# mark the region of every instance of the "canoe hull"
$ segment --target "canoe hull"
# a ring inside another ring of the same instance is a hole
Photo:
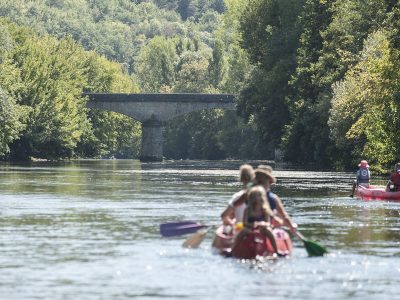
[[[274,252],[269,240],[261,233],[257,230],[248,233],[241,243],[236,245],[233,248],[233,235],[224,235],[222,226],[216,230],[216,235],[213,242],[213,246],[220,254],[227,255],[237,258],[244,259],[253,259],[258,256],[271,256]],[[285,256],[290,255],[292,251],[292,242],[287,232],[280,228],[276,228],[272,230],[278,247],[279,256]]]
[[[384,188],[380,188],[372,186],[368,188],[361,186],[359,186],[356,191],[356,194],[357,198],[364,200],[379,200],[396,201],[400,201],[400,191],[394,192],[386,192]]]

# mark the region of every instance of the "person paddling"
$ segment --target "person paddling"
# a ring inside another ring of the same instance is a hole
[[[352,189],[352,193],[349,197],[354,197],[354,194],[357,187],[361,185],[367,188],[369,187],[370,179],[371,175],[369,169],[369,165],[367,161],[362,159],[358,165],[359,169],[357,171],[356,176],[356,180],[354,180]]]
[[[297,230],[297,224],[293,222],[288,213],[287,213],[281,200],[276,194],[272,193],[270,189],[272,184],[276,183],[276,177],[272,174],[273,170],[271,166],[265,165],[259,165],[255,171],[255,180],[256,184],[261,186],[265,189],[266,193],[266,197],[272,210],[276,213],[277,216],[283,220],[283,225],[288,227],[291,232],[295,234]],[[279,222],[274,222],[273,220],[272,225],[278,227],[281,225]]]
[[[386,189],[386,191],[397,192],[395,191],[400,191],[400,163],[397,163],[394,168],[394,172],[390,175],[390,179],[387,184]]]
[[[229,234],[232,233],[232,229],[236,227],[237,224],[239,227],[242,222],[243,224],[243,215],[246,207],[247,193],[248,185],[252,184],[255,176],[253,167],[248,164],[243,164],[240,168],[240,181],[242,185],[241,190],[233,195],[230,200],[227,207],[221,214],[221,218],[225,227],[224,229],[225,233]]]

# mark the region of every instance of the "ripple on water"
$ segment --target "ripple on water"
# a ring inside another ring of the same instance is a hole
[[[354,175],[349,173],[322,172],[295,170],[277,170],[278,183],[272,189],[279,194],[305,237],[326,246],[330,252],[326,257],[308,258],[301,241],[294,239],[295,250],[291,258],[274,261],[243,261],[221,257],[212,253],[210,248],[212,237],[211,231],[198,249],[188,250],[181,247],[184,237],[160,238],[159,224],[179,220],[194,220],[204,224],[218,224],[219,215],[233,193],[238,189],[237,174],[241,162],[199,162],[189,161],[142,164],[137,161],[75,161],[64,163],[43,163],[26,166],[9,165],[0,171],[0,184],[2,191],[0,217],[0,290],[3,299],[124,299],[128,298],[219,299],[238,298],[277,299],[387,299],[397,294],[400,279],[398,263],[400,238],[399,203],[380,201],[365,202],[348,197]],[[250,162],[255,166],[262,162]]]

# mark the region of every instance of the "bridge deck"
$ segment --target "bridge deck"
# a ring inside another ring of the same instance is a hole
[[[97,102],[190,102],[213,103],[217,102],[220,103],[233,103],[235,98],[235,94],[217,94],[183,93],[173,93],[169,94],[151,93],[130,94],[118,93],[114,94],[104,93],[85,93],[84,95],[88,96],[90,101]]]

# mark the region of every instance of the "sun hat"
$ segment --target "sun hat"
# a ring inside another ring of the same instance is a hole
[[[267,165],[259,165],[255,171],[255,175],[264,175],[268,177],[271,181],[271,183],[276,183],[276,178],[273,174],[272,176],[272,167],[271,167]]]
[[[367,161],[365,160],[361,160],[361,161],[358,166],[359,167],[369,168],[369,165]]]

